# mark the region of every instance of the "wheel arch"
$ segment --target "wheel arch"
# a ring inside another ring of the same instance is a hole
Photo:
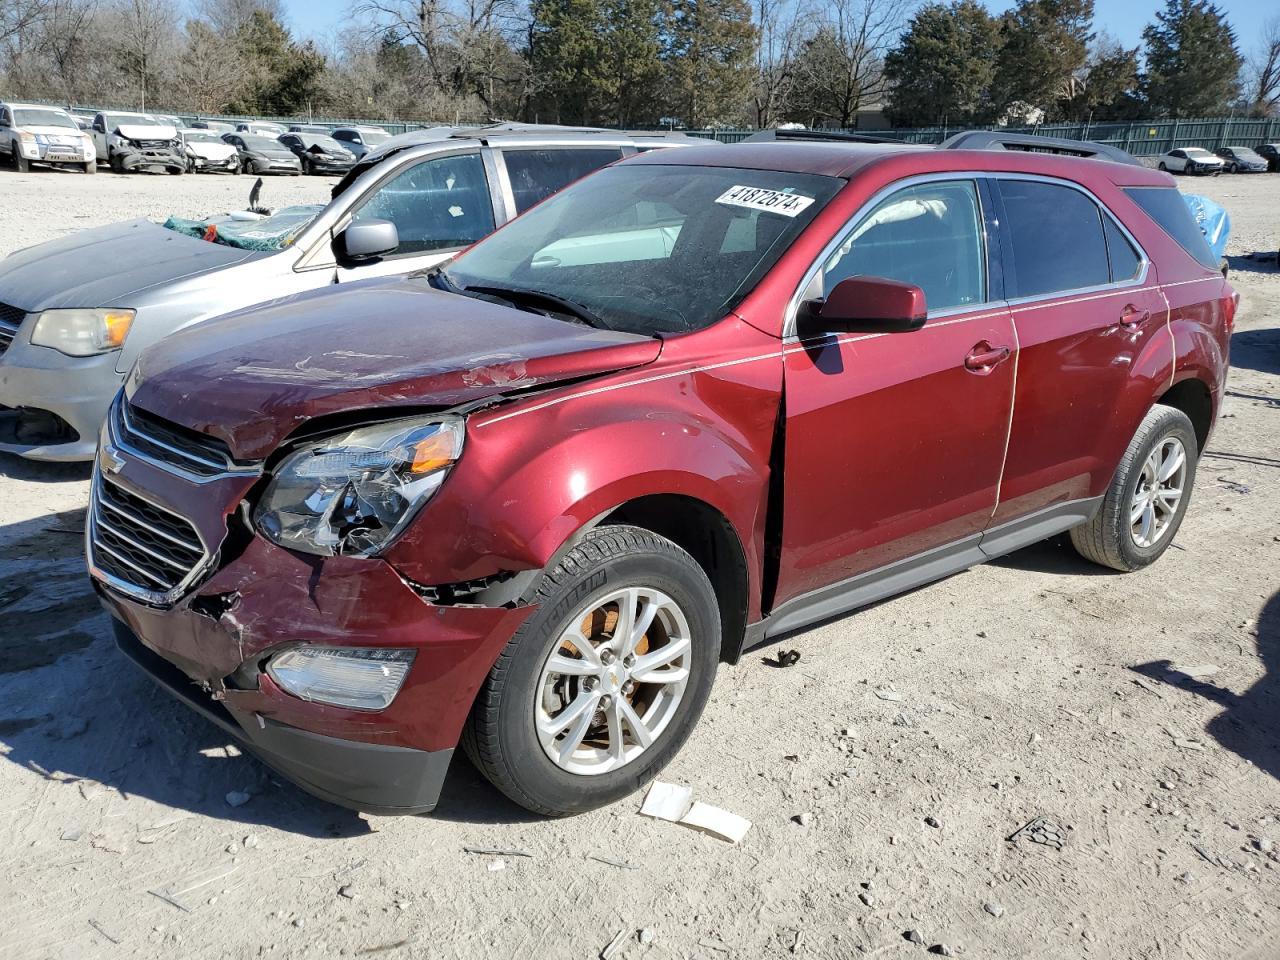
[[[1172,407],[1181,411],[1189,418],[1195,431],[1199,453],[1203,453],[1214,419],[1214,409],[1211,391],[1206,383],[1197,377],[1189,377],[1175,384],[1157,399],[1158,404]]]
[[[682,494],[662,493],[637,497],[615,507],[590,526],[614,523],[624,523],[642,528],[671,540],[691,555],[708,576],[717,597],[722,628],[721,660],[736,664],[741,652],[748,616],[749,577],[746,554],[736,529],[724,514],[703,500]]]

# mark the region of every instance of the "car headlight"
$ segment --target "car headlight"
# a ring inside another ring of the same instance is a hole
[[[403,684],[414,659],[415,651],[399,649],[304,646],[288,650],[273,657],[267,664],[267,673],[283,690],[301,699],[365,710],[379,710],[389,706]]]
[[[436,418],[428,420],[398,421],[360,428],[303,446],[280,463],[255,513],[255,526],[265,537],[282,546],[310,554],[374,556],[395,538],[442,483],[448,471],[461,454],[465,432],[464,421],[456,418]]]
[[[70,356],[83,357],[104,353],[121,347],[131,327],[136,311],[129,309],[50,309],[40,313],[32,330],[31,344],[50,347]]]

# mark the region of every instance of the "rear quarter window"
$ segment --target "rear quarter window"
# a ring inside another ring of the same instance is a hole
[[[1217,270],[1218,263],[1202,232],[1193,218],[1180,192],[1174,187],[1136,187],[1125,189],[1125,193],[1153,220],[1192,257],[1207,268]]]
[[[621,148],[582,148],[502,150],[517,212],[522,213],[569,184],[598,169],[621,158]]]

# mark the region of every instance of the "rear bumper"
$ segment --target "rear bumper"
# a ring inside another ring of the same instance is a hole
[[[237,740],[262,761],[315,796],[344,807],[377,815],[418,814],[432,811],[437,804],[453,753],[453,749],[427,751],[399,746],[361,742],[322,735],[271,720],[254,713],[243,713],[212,699],[178,669],[144,644],[124,623],[114,621],[115,637],[119,650],[163,689]]]

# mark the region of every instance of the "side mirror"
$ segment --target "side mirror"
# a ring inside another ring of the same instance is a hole
[[[398,231],[394,223],[380,219],[370,219],[352,223],[337,238],[337,253],[340,259],[351,261],[364,261],[378,258],[396,251],[399,245]]]
[[[916,330],[923,326],[927,317],[925,293],[920,287],[900,281],[877,277],[855,276],[839,281],[825,299],[808,301],[802,305],[801,319],[814,332],[903,332]]]

